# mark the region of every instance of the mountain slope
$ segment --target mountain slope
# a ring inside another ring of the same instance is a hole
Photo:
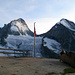
[[[61,48],[56,50],[55,52],[53,51],[54,53],[59,50],[59,51],[61,50],[64,49],[65,51],[75,51],[75,46],[74,45],[75,44],[75,24],[72,22],[66,19],[62,19],[52,27],[50,31],[50,30],[46,33],[45,37],[43,38],[43,44],[44,44],[43,47],[46,47],[46,46],[44,46],[45,44],[49,42],[44,40],[44,39],[48,38],[48,39],[51,39],[57,41],[58,43],[60,43]],[[54,49],[48,48],[48,46],[47,47],[48,49],[47,49],[48,51],[50,50],[53,50]],[[48,45],[52,47],[53,44],[50,45]],[[46,42],[46,43],[44,43],[44,42]],[[46,53],[46,51],[44,51]],[[59,47],[59,45],[58,46]],[[48,50],[48,49],[50,49]],[[51,42],[51,41],[50,41]],[[55,44],[55,43],[54,44]],[[56,46],[57,46],[57,45]]]
[[[5,40],[8,36],[9,35],[27,35],[34,36],[34,34],[28,27],[25,21],[21,18],[19,18],[19,19],[11,21],[10,23],[6,24],[5,24],[3,28],[0,28],[0,43],[1,45],[5,45],[6,44]]]

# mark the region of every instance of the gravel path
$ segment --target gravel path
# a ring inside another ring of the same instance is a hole
[[[54,59],[40,58],[16,58],[12,57],[14,58],[0,58],[0,75],[47,75],[49,73],[53,72],[58,74],[59,73],[63,73],[63,70],[66,68],[70,68],[70,66],[66,64],[64,64],[64,63],[59,61],[59,59]]]

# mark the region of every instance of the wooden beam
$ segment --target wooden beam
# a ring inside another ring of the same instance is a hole
[[[15,51],[13,50],[18,51],[33,51],[31,50],[24,50],[14,49],[10,49],[0,48],[0,50],[11,50]]]
[[[7,54],[29,54],[29,55],[33,53],[20,53],[8,52],[0,52],[0,53]]]

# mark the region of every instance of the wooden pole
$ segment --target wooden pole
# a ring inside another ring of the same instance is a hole
[[[35,56],[35,34],[34,36],[34,58]]]
[[[34,34],[34,58],[35,56],[35,32]],[[34,26],[35,28],[35,23],[37,22],[34,22]]]

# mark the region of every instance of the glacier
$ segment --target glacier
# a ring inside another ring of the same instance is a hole
[[[8,35],[8,36],[5,40],[7,43],[4,47],[0,46],[0,48],[14,49],[28,50],[33,50],[29,53],[32,53],[32,57],[34,57],[34,37],[27,35],[29,36],[22,35],[16,36],[12,35]],[[35,37],[35,57],[42,57],[41,52],[42,38],[43,37]],[[0,56],[14,56],[14,54],[6,54],[0,53]],[[6,51],[4,52],[8,52],[10,51],[8,50],[4,51],[6,50],[0,50],[0,52]],[[15,54],[15,56],[19,56],[19,54]],[[19,45],[20,43],[19,49],[17,45]],[[15,51],[11,51],[9,52],[14,52]]]

